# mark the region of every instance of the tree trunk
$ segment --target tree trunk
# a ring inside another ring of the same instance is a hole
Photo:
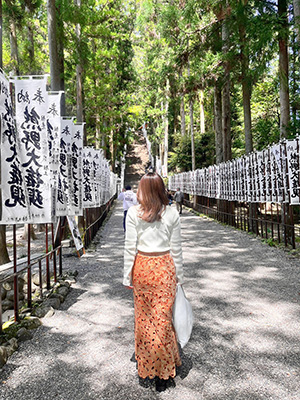
[[[83,69],[81,56],[80,52],[81,44],[81,24],[76,24],[75,32],[77,40],[77,50],[79,63],[76,66],[76,118],[77,122],[84,122],[83,90]],[[95,145],[96,149],[100,149],[100,121],[99,114],[97,111],[96,116],[96,141]],[[78,217],[78,225],[81,230],[84,230],[85,223],[84,219],[84,215]],[[75,7],[77,6],[79,12],[81,5],[81,0],[74,0]],[[84,130],[83,134],[85,144],[87,141],[86,128],[84,124]],[[93,41],[92,45],[95,46],[95,42]],[[95,78],[95,87],[97,83]]]
[[[76,112],[77,122],[83,122],[84,117],[83,116],[83,87],[82,82],[83,66],[82,66],[80,50],[81,46],[81,28],[80,24],[76,24],[75,33],[76,33],[77,43],[77,48],[78,58],[79,62],[76,67],[76,81],[77,93]],[[75,6],[77,6],[80,11],[81,4],[81,0],[74,0]]]
[[[247,155],[253,151],[253,141],[251,129],[252,124],[251,121],[251,89],[249,84],[247,80],[243,80],[242,84],[243,96],[243,101],[244,121],[245,143],[245,149]]]
[[[95,122],[95,126],[96,140],[95,145],[96,149],[100,149],[101,147],[101,139],[100,122],[100,117],[98,112],[96,115]]]
[[[82,78],[83,70],[82,65],[78,64],[77,64],[76,69],[76,73],[77,93],[77,97],[76,110],[77,122],[83,122],[84,117],[83,116],[83,93]]]
[[[169,103],[168,94],[166,99],[165,106],[164,125],[164,159],[165,173],[168,174],[168,142],[169,138],[168,129],[169,131],[168,114]],[[167,83],[167,87],[168,89],[168,85]]]
[[[200,133],[203,134],[205,133],[205,121],[204,104],[204,92],[201,88],[199,92],[199,97],[200,115]]]
[[[291,105],[292,117],[293,121],[293,125],[297,126],[297,112],[298,106],[297,101],[298,83],[297,79],[298,73],[298,61],[297,63],[298,55],[298,46],[297,41],[295,36],[294,35],[291,41],[290,64],[290,85]]]
[[[288,80],[289,74],[288,46],[289,31],[287,13],[287,0],[278,0],[278,13],[280,22],[279,29],[278,40],[279,38],[279,68],[280,90],[280,134],[281,138],[286,138],[288,133],[288,127],[290,119],[290,113],[289,90],[289,84]]]
[[[34,39],[33,30],[31,24],[28,24],[27,29],[29,45],[28,50],[30,62],[30,71],[29,71],[32,75],[36,73],[35,68],[34,61],[35,57],[34,44]]]
[[[185,108],[184,97],[183,91],[181,89],[180,96],[180,108],[181,126],[181,135],[184,136],[185,136],[186,132],[185,112]],[[179,77],[182,78],[182,70],[180,70]]]
[[[279,31],[278,33],[279,49],[279,69],[280,91],[280,138],[286,138],[288,134],[288,127],[290,120],[289,86],[289,70],[288,47],[289,34],[288,17],[288,5],[287,0],[278,0]],[[292,225],[292,210],[290,209],[290,205],[287,204],[282,206],[282,221],[288,225],[284,231],[285,239],[288,243],[293,234],[293,229],[289,225]]]
[[[48,38],[49,48],[50,68],[51,90],[54,91],[58,91],[61,89],[60,80],[60,74],[59,63],[58,50],[57,41],[58,43],[57,32],[57,24],[56,15],[55,0],[48,0],[47,4],[48,26]]]
[[[103,152],[105,159],[107,154],[106,147],[106,135],[107,123],[105,119],[103,121],[103,132],[101,138],[101,146],[104,152],[104,154]]]
[[[0,225],[0,265],[2,265],[9,262],[10,261],[7,249],[6,242],[6,225]]]
[[[18,48],[17,39],[16,28],[16,24],[14,20],[12,19],[11,18],[10,25],[10,39],[11,55],[11,59],[13,63],[13,72],[15,75],[19,75],[19,65]]]
[[[224,161],[231,160],[231,118],[230,95],[230,66],[227,60],[224,64],[224,82],[222,94],[222,120],[223,142],[223,149]],[[225,55],[228,51],[229,31],[225,20],[222,26],[222,41],[223,43],[222,50]]]
[[[300,44],[300,0],[293,0],[294,15],[295,21],[295,25],[297,36],[297,41],[299,46]]]
[[[222,125],[222,94],[218,83],[216,80],[214,90],[214,122],[215,136],[216,158],[216,164],[220,164],[223,160],[223,146]]]
[[[115,164],[114,163],[114,131],[112,127],[113,127],[113,121],[111,116],[110,121],[110,127],[109,144],[110,155],[111,165]]]
[[[30,10],[26,5],[25,7],[25,11],[27,15],[28,20],[27,25],[27,30],[28,46],[29,64],[29,73],[31,74],[35,74],[34,57],[35,57],[34,46],[34,38],[32,25],[31,18],[30,20],[31,14]]]
[[[242,83],[243,103],[244,123],[245,143],[245,151],[247,155],[253,151],[253,141],[251,129],[252,128],[251,109],[251,80],[249,72],[249,57],[248,52],[246,48],[247,43],[245,22],[247,19],[245,7],[247,3],[243,2],[242,6],[242,14],[239,21],[239,33],[241,52],[240,50],[241,66],[241,75]]]
[[[191,144],[191,148],[192,166],[192,170],[195,170],[195,149],[194,130],[194,120],[193,116],[194,112],[193,110],[194,106],[192,95],[192,93],[190,93],[189,96],[190,96],[189,103],[190,123],[190,130]],[[190,63],[188,58],[188,77],[190,78],[191,75],[190,70]]]
[[[24,227],[23,236],[22,234],[22,239],[26,240],[28,239],[29,229],[28,230],[29,225],[27,224],[25,224]],[[36,236],[33,225],[31,223],[30,226],[30,236],[32,240],[36,240]]]
[[[62,17],[63,13],[63,7],[62,2],[60,2],[56,4],[57,12],[57,16],[56,20],[57,24],[57,49],[58,57],[59,79],[59,90],[63,91],[64,92],[65,88],[64,75],[64,47],[63,43],[64,39],[64,22]],[[61,99],[61,115],[64,116],[66,115],[65,92],[64,94],[63,92]]]
[[[191,143],[191,147],[192,165],[192,170],[195,170],[195,148],[194,129],[194,122],[193,113],[194,105],[193,100],[191,97],[189,102],[190,114],[190,127]]]

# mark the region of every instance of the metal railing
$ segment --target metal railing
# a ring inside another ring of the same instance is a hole
[[[223,223],[244,231],[251,232],[269,241],[270,244],[278,244],[283,243],[286,247],[289,246],[295,250],[300,243],[300,208],[295,206],[281,205],[273,203],[252,203],[233,201],[219,200],[201,196],[195,196],[196,199],[190,200],[186,194],[184,203],[187,207],[192,208],[199,212]]]
[[[102,226],[103,222],[107,216],[116,197],[116,195],[114,195],[106,204],[98,208],[94,209],[86,209],[86,224],[89,226],[84,230],[83,237],[83,242],[86,249],[90,244],[101,226]]]
[[[52,259],[53,267],[53,276],[54,282],[57,282],[57,266],[56,261],[57,253],[59,256],[59,275],[62,275],[62,245],[60,244],[55,248],[29,262],[25,260],[18,264],[21,265],[26,264],[26,266],[18,270],[17,269],[17,262],[16,227],[14,224],[13,229],[13,265],[7,269],[13,268],[13,273],[9,273],[6,277],[0,279],[0,334],[2,331],[2,287],[3,283],[11,281],[13,277],[14,303],[14,321],[16,322],[20,320],[19,311],[19,293],[18,280],[19,276],[25,272],[27,272],[27,307],[32,309],[32,279],[33,267],[38,263],[39,279],[39,295],[42,300],[43,296],[43,282],[42,259],[46,261],[45,265],[46,275],[46,286],[49,291],[51,282],[50,259]],[[45,234],[48,234],[47,229]],[[30,258],[30,251],[29,256]]]
[[[51,276],[55,284],[58,278],[63,273],[62,250],[62,244],[61,240],[63,236],[63,231],[66,224],[61,221],[57,237],[55,239],[53,224],[51,224],[51,231],[48,230],[48,224],[45,224],[45,254],[31,255],[31,245],[30,224],[28,228],[27,257],[23,259],[17,259],[17,248],[16,225],[13,225],[13,262],[0,266],[0,273],[6,276],[0,277],[0,334],[2,331],[3,316],[2,309],[2,285],[6,282],[13,282],[14,300],[14,321],[18,322],[20,318],[19,312],[20,308],[19,293],[19,279],[20,275],[27,274],[27,290],[25,298],[27,304],[27,308],[31,309],[33,305],[32,294],[32,275],[38,271],[39,277],[39,298],[43,299],[43,287],[44,283],[43,274],[45,274],[47,290],[51,289]],[[88,247],[109,213],[112,204],[116,197],[115,195],[103,206],[93,209],[85,209],[85,219],[84,223],[88,226],[84,231],[83,240],[85,247]],[[48,232],[52,234],[52,248],[49,252],[49,243]],[[57,272],[57,257],[59,257],[58,268]],[[49,267],[52,260],[52,268]],[[35,268],[36,264],[39,267]]]

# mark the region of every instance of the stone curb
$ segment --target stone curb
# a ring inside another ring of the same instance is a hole
[[[71,288],[72,283],[76,283],[77,270],[73,272],[69,271],[63,274],[53,286],[50,290],[43,293],[45,297],[44,299],[37,299],[33,300],[33,308],[31,309],[27,308],[20,311],[20,322],[15,322],[12,317],[10,320],[3,324],[3,332],[0,336],[0,368],[2,368],[6,363],[8,359],[18,348],[20,343],[32,339],[34,335],[30,332],[42,325],[41,318],[47,318],[53,316],[55,312],[55,309],[59,309],[62,302],[64,302]]]

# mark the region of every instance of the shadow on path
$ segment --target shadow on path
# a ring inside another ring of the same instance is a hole
[[[183,367],[179,369],[175,388],[159,394],[152,388],[148,389],[138,386],[136,364],[130,360],[134,351],[133,316],[132,292],[122,286],[123,252],[124,236],[122,226],[123,207],[119,204],[114,207],[112,216],[95,238],[93,248],[81,260],[71,259],[66,267],[79,270],[78,281],[60,310],[52,318],[44,319],[43,326],[36,331],[33,340],[22,344],[20,351],[14,354],[1,372],[0,399],[7,400],[31,399],[121,399],[244,400],[300,400],[299,362],[300,358],[299,291],[298,266],[295,260],[290,260],[283,252],[265,245],[258,240],[244,233],[195,216],[185,210],[181,220],[184,252],[185,289],[194,309],[195,324],[191,340],[182,352]]]

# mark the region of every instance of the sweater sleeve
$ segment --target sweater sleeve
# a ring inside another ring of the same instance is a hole
[[[182,256],[181,235],[180,218],[178,213],[176,213],[176,216],[171,235],[170,242],[171,254],[173,258],[175,264],[176,274],[177,279],[180,284],[183,284],[183,260]]]
[[[126,218],[126,234],[125,238],[124,257],[124,268],[123,281],[123,285],[127,286],[131,286],[131,274],[135,259],[136,254],[137,242],[137,235],[136,224],[135,211],[134,207],[130,207],[128,211]]]

